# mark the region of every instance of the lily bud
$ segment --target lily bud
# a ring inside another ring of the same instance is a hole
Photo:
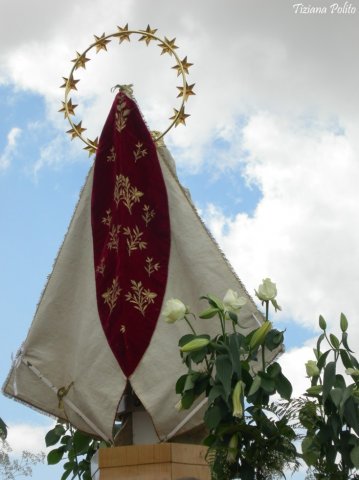
[[[308,377],[318,376],[320,373],[320,371],[315,360],[310,360],[306,362],[305,366]]]
[[[238,436],[237,434],[233,434],[229,442],[228,447],[227,462],[229,463],[233,463],[235,462],[237,458],[238,446]]]
[[[357,369],[351,368],[347,368],[345,371],[346,374],[348,375],[355,376],[359,376],[359,370]]]
[[[244,384],[241,380],[239,380],[236,385],[234,389],[232,394],[233,412],[233,416],[238,418],[242,418],[243,414],[243,407],[241,397]]]
[[[269,321],[265,321],[254,333],[250,340],[249,345],[250,349],[254,349],[263,344],[268,333],[272,328],[272,323]]]
[[[205,338],[196,338],[187,343],[180,348],[180,351],[184,353],[190,352],[194,351],[199,350],[206,346],[210,343],[210,340]]]
[[[182,397],[175,405],[175,407],[176,411],[181,412],[179,411],[183,410],[182,399]]]

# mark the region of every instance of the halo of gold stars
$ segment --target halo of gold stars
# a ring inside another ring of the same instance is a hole
[[[182,85],[176,87],[179,91],[177,98],[180,98],[181,103],[178,108],[173,108],[174,115],[169,118],[170,124],[164,132],[152,131],[152,136],[155,142],[159,145],[163,145],[163,138],[171,128],[182,124],[186,125],[186,120],[190,115],[185,112],[185,105],[189,97],[196,94],[193,90],[195,84],[188,85],[186,75],[189,75],[189,69],[193,64],[188,61],[186,55],[182,61],[176,52],[178,48],[176,44],[176,38],[170,39],[166,37],[162,39],[156,35],[157,29],[152,29],[149,24],[145,30],[135,30],[129,29],[128,24],[123,27],[118,26],[116,32],[109,35],[104,33],[100,36],[94,35],[95,41],[85,50],[81,53],[76,51],[76,58],[71,60],[74,64],[68,77],[63,77],[64,83],[60,87],[65,89],[64,101],[62,103],[62,108],[59,110],[69,122],[71,127],[67,132],[71,136],[71,140],[75,138],[81,139],[86,145],[84,149],[89,152],[90,156],[96,152],[98,145],[98,138],[92,140],[83,136],[83,132],[87,130],[82,125],[82,119],[76,123],[71,117],[76,115],[75,112],[77,105],[72,103],[72,99],[70,96],[72,90],[77,90],[77,85],[79,80],[74,78],[75,72],[81,68],[86,69],[86,63],[91,60],[87,55],[90,50],[95,49],[96,53],[103,51],[108,52],[107,47],[113,39],[117,39],[120,45],[125,41],[130,43],[132,34],[140,37],[137,41],[145,43],[147,47],[151,42],[155,42],[161,50],[161,55],[168,55],[173,56],[176,63],[172,68],[177,72],[177,77],[181,76],[182,81]]]

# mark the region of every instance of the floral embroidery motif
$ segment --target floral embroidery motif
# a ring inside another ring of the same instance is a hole
[[[126,243],[127,241],[128,253],[130,257],[132,251],[139,250],[137,249],[142,250],[147,248],[147,242],[143,241],[142,238],[143,234],[144,233],[139,230],[138,226],[134,226],[136,227],[131,230],[130,227],[124,227],[123,231],[124,235],[128,237]]]
[[[114,146],[113,146],[110,151],[110,153],[107,157],[107,162],[115,162],[116,160],[116,155]]]
[[[125,129],[129,115],[131,110],[127,108],[126,107],[126,102],[121,100],[117,107],[117,110],[115,118],[115,122],[116,128],[119,133],[121,133],[121,131]]]
[[[114,199],[117,207],[120,201],[125,205],[128,210],[131,215],[132,213],[132,208],[135,203],[139,203],[140,199],[143,195],[143,192],[139,191],[136,187],[131,185],[128,177],[121,174],[116,176],[114,195]]]
[[[121,225],[112,225],[111,231],[109,232],[110,238],[109,242],[107,244],[108,249],[111,250],[116,250],[116,252],[118,251],[119,237],[121,230]]]
[[[119,297],[121,290],[119,286],[118,279],[118,277],[115,277],[112,282],[112,286],[108,288],[105,293],[102,294],[103,300],[104,298],[104,303],[107,304],[110,310],[111,314],[116,305],[118,297]]]
[[[148,226],[148,225],[155,216],[155,211],[152,209],[150,209],[150,206],[146,204],[143,207],[143,211],[142,218],[145,222],[147,228]]]
[[[128,292],[125,297],[127,301],[133,304],[135,309],[139,310],[144,317],[145,311],[150,304],[154,303],[154,299],[157,297],[157,293],[152,292],[148,289],[145,289],[141,281],[136,282],[135,280],[131,280],[131,284],[132,284],[131,288],[132,292]]]
[[[106,261],[104,260],[106,259],[102,258],[100,263],[96,268],[96,273],[98,273],[102,275],[104,275],[105,269],[106,266],[104,262]]]
[[[143,148],[143,143],[139,141],[135,146],[136,148],[137,149],[133,151],[135,162],[144,157],[147,155],[147,149],[145,148]]]
[[[106,210],[106,216],[102,218],[102,223],[109,227],[111,226],[112,218],[111,209],[107,209],[109,210]]]
[[[159,270],[160,268],[160,264],[158,263],[153,263],[154,261],[152,257],[148,257],[147,256],[146,261],[145,269],[148,274],[149,278],[151,275],[151,274]]]

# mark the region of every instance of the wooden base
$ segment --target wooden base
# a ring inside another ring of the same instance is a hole
[[[211,479],[210,471],[205,458],[207,448],[202,446],[197,445],[169,443],[161,443],[163,444],[143,445],[134,445],[122,447],[104,448],[99,450],[92,460],[91,470],[94,480],[207,480]]]

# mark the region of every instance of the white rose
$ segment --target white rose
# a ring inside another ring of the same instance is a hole
[[[237,311],[246,304],[247,300],[243,297],[238,295],[238,293],[230,289],[226,292],[226,293],[223,299],[223,303],[226,310],[229,311],[235,312]]]
[[[265,278],[267,279],[264,279],[262,284],[258,287],[258,291],[256,291],[256,294],[258,298],[262,301],[273,301],[277,295],[277,291],[276,284],[272,282],[269,278]]]
[[[166,303],[164,308],[162,312],[162,315],[167,323],[173,323],[179,320],[183,319],[187,311],[187,309],[185,305],[178,299],[169,299]]]

